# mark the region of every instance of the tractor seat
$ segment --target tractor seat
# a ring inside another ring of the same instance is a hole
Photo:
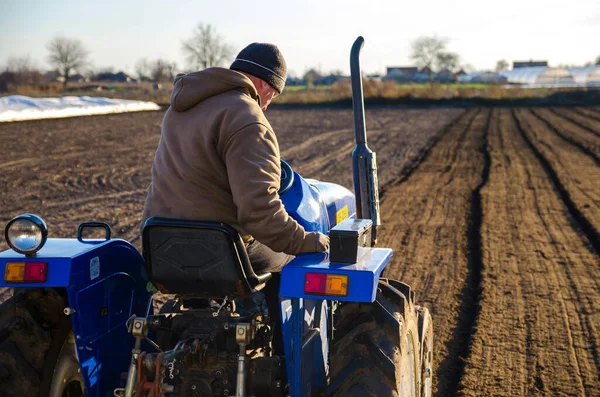
[[[267,280],[271,277],[270,273],[258,275],[253,270],[243,242],[237,231],[230,226],[223,223],[211,221],[199,221],[151,217],[145,222],[142,233],[143,243],[143,253],[146,269],[153,284],[163,293],[192,295],[200,297],[215,298],[246,296],[263,288]]]

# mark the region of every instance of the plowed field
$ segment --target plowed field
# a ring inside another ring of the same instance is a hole
[[[367,125],[370,147],[377,151],[383,223],[379,245],[393,247],[395,254],[385,276],[409,283],[417,293],[417,301],[431,309],[435,328],[435,388],[437,396],[600,396],[600,107],[574,108],[493,108],[408,110],[396,108],[367,109]],[[139,247],[138,226],[163,113],[155,112],[0,124],[0,227],[20,212],[35,212],[46,220],[52,237],[74,237],[79,222],[94,220],[110,222],[117,237],[128,239]],[[267,114],[279,138],[282,155],[302,175],[352,186],[350,153],[354,145],[351,110],[269,110]],[[0,239],[0,250],[7,247]]]

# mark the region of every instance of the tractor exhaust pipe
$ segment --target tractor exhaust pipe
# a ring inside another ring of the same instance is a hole
[[[359,58],[360,52],[364,44],[363,36],[359,36],[355,41],[352,47],[350,58],[353,110],[356,141],[356,146],[352,154],[354,187],[357,215],[357,219],[371,219],[373,223],[371,238],[371,246],[375,245],[377,237],[377,228],[380,224],[378,183],[376,161],[376,153],[370,150],[367,145],[367,140],[364,105],[362,78],[360,67]]]

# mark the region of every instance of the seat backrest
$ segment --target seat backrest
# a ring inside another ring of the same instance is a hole
[[[147,271],[152,282],[162,293],[187,294],[204,297],[217,298],[244,296],[261,289],[270,277],[270,273],[259,275],[255,274],[249,260],[243,241],[235,229],[223,223],[208,221],[197,221],[152,217],[145,222],[142,233],[143,243],[143,254]]]

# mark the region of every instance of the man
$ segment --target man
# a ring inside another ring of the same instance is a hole
[[[170,106],[163,120],[161,136],[152,167],[152,181],[149,187],[144,210],[143,221],[152,216],[187,219],[220,221],[230,225],[238,231],[245,242],[250,260],[257,273],[278,271],[299,253],[325,251],[329,245],[328,237],[320,233],[308,232],[286,213],[278,194],[280,183],[280,154],[277,139],[263,112],[274,98],[283,91],[286,78],[286,64],[277,46],[264,43],[253,43],[242,50],[229,69],[213,68],[176,77]]]

